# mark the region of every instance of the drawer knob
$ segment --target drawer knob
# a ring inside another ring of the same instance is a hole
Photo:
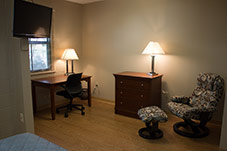
[[[120,81],[120,84],[123,84],[123,81]]]
[[[122,90],[120,93],[121,94],[123,94]]]
[[[142,83],[141,86],[142,87],[145,85]]]
[[[123,104],[123,102],[120,102],[120,104]]]
[[[141,97],[142,98],[145,96],[142,94]]]

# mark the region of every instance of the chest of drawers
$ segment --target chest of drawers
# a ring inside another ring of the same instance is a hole
[[[161,81],[162,75],[158,75],[152,76],[145,74],[147,73],[129,72],[122,72],[120,73],[114,74],[115,78],[115,113],[136,118],[138,118],[137,113],[138,109],[143,108],[141,107],[151,106],[155,105],[160,107],[161,105]]]

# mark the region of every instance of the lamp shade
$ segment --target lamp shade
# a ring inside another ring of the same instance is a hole
[[[67,60],[78,60],[79,59],[74,49],[65,49],[65,50],[62,56],[62,59]]]
[[[149,54],[153,56],[156,55],[161,55],[165,54],[165,53],[161,47],[158,42],[149,42],[145,49],[143,50],[142,54]]]

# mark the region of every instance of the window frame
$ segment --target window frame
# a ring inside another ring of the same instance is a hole
[[[31,41],[31,39],[40,39],[38,38],[28,38],[29,48],[29,56],[31,55],[31,59],[29,58],[30,65],[29,68],[31,69],[29,69],[31,73],[35,73],[42,72],[51,71],[52,69],[52,58],[51,43],[51,38],[46,37],[42,37],[48,39],[45,41]],[[33,51],[32,52],[31,46],[34,44],[46,44],[47,46],[47,56],[48,60],[47,58],[48,68],[46,69],[34,70],[33,67],[34,66],[30,64],[32,63],[33,65],[33,59],[32,55]],[[32,70],[31,68],[32,66]],[[31,54],[30,53],[31,51]]]

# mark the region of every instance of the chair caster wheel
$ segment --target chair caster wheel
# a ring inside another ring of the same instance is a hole
[[[81,115],[85,115],[85,112],[81,112]]]
[[[67,118],[68,117],[68,113],[65,113],[64,117]]]
[[[57,111],[55,112],[59,114],[61,112],[59,110],[55,110]]]

